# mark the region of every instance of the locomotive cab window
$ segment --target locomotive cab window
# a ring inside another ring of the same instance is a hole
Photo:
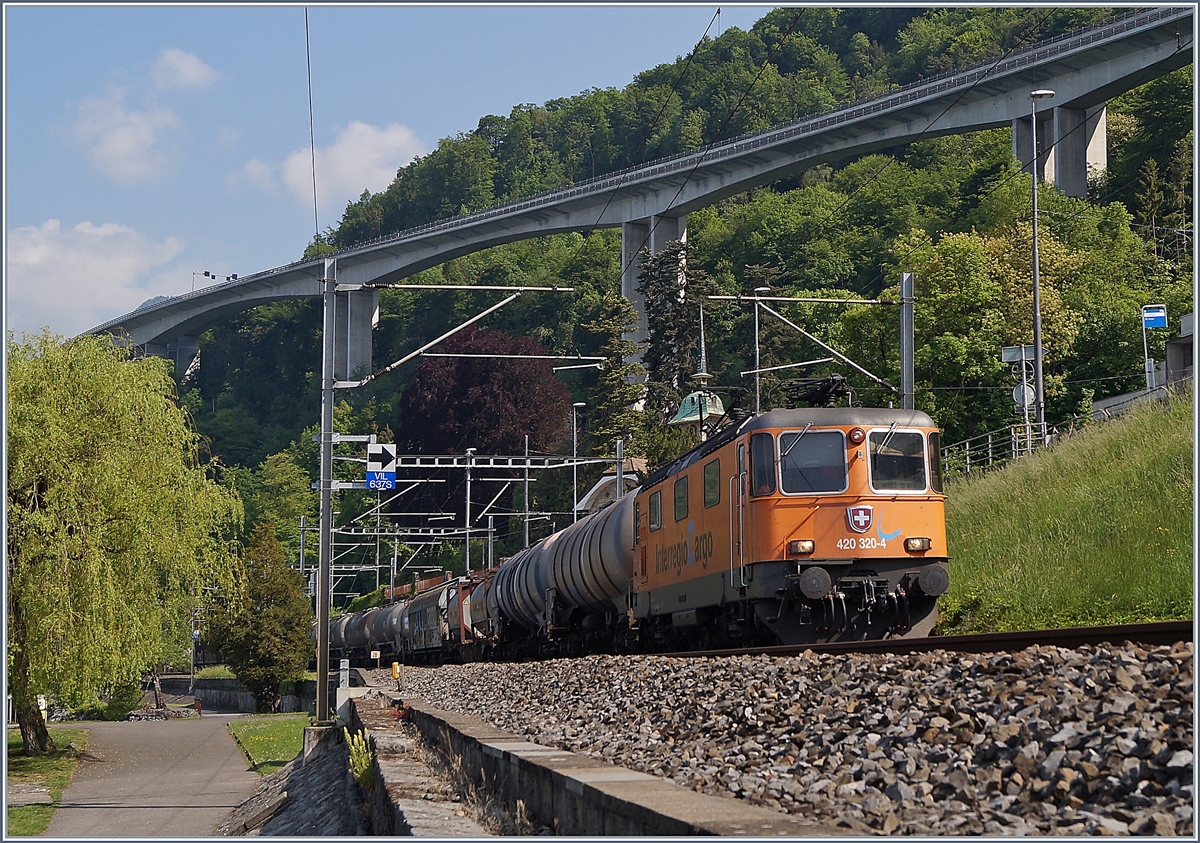
[[[674,483],[673,494],[674,492],[674,515],[676,522],[685,519],[688,515],[688,476],[683,476]]]
[[[704,503],[705,507],[712,507],[720,502],[720,463],[719,458],[711,461],[704,466],[703,471]]]
[[[662,527],[661,489],[651,493],[649,500],[649,529],[654,532]]]
[[[784,433],[779,436],[782,490],[786,493],[802,493],[839,492],[846,491],[847,485],[846,445],[841,431],[811,432],[800,431]]]
[[[934,431],[929,434],[930,487],[936,493],[942,494],[944,489],[942,474],[940,438],[940,432]]]
[[[776,490],[774,439],[770,433],[754,433],[751,438],[751,494],[756,495],[772,494]]]
[[[870,465],[871,487],[877,491],[922,491],[926,489],[926,461],[923,436],[918,432],[899,432],[894,429],[876,430],[869,434]]]

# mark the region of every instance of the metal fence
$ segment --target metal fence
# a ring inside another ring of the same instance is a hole
[[[1153,401],[1164,401],[1191,388],[1191,378],[1186,378],[1171,384],[1130,394],[1125,400],[1108,405],[1089,414],[1077,415],[1040,431],[1036,423],[1017,423],[948,445],[941,449],[943,471],[947,476],[983,470],[1010,462],[1041,448],[1050,446],[1092,424],[1112,420],[1138,404]]]

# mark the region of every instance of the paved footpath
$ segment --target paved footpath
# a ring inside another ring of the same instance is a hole
[[[248,769],[248,763],[226,728],[232,718],[245,715],[205,713],[203,717],[160,721],[95,722],[78,725],[91,730],[87,748],[46,833],[45,837],[71,839],[90,837],[190,837],[211,835],[226,817],[255,791],[261,777]]]

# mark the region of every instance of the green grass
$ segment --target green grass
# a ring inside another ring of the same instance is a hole
[[[1187,619],[1193,616],[1193,442],[1192,395],[1190,391],[1163,405],[1142,405],[1114,421],[1096,425],[1053,447],[991,472],[953,479],[947,489],[947,528],[952,588],[940,602],[939,633],[945,634]]]
[[[310,723],[307,715],[267,715],[235,720],[229,724],[230,732],[248,758],[252,769],[263,775],[269,775],[296,757],[303,749],[303,730]]]
[[[203,668],[196,672],[196,679],[231,679],[235,678],[234,673],[226,665],[212,665]]]
[[[58,748],[55,752],[40,756],[27,756],[23,754],[23,745],[19,730],[9,730],[7,738],[7,781],[39,783],[49,787],[54,805],[48,806],[31,805],[7,809],[7,827],[9,836],[37,836],[45,832],[60,801],[63,789],[69,784],[77,764],[75,753],[67,748],[74,741],[81,749],[86,748],[88,730],[51,728],[50,733]]]

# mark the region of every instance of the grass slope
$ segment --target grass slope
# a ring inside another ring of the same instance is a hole
[[[230,732],[250,761],[252,769],[264,776],[274,772],[297,756],[303,748],[303,729],[310,723],[306,715],[269,715],[252,718],[238,719],[229,724]]]
[[[1193,617],[1193,423],[1191,390],[1165,404],[1139,406],[1116,420],[1090,427],[1068,440],[995,471],[955,479],[947,488],[947,527],[952,588],[942,600],[937,633],[946,634],[1185,619]]]

